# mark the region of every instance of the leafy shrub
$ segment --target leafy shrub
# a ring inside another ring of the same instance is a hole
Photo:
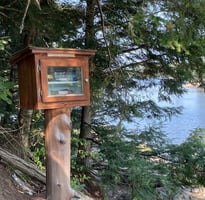
[[[0,101],[3,101],[9,104],[11,104],[12,103],[10,98],[11,96],[12,95],[10,90],[12,89],[13,85],[12,83],[8,81],[1,77],[0,78]]]

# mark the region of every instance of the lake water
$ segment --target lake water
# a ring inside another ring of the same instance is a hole
[[[169,120],[161,122],[159,124],[166,133],[170,142],[178,144],[182,143],[189,135],[194,129],[199,128],[204,128],[205,130],[205,93],[203,89],[201,88],[194,87],[190,87],[188,88],[187,89],[187,93],[186,93],[181,97],[174,97],[173,101],[171,105],[179,106],[183,106],[182,112],[180,115],[174,116]],[[136,123],[138,124],[134,123],[127,124],[130,128],[131,129],[136,129],[134,128],[140,125],[141,126],[148,126],[148,124],[152,124],[152,122],[150,123],[151,122],[147,120],[143,121],[143,120]]]
[[[202,88],[190,87],[192,88],[187,88],[188,91],[180,98],[175,98],[174,100],[174,104],[179,106],[183,106],[182,114],[178,116],[174,116],[171,120],[167,122],[164,128],[164,130],[167,132],[167,136],[175,143],[180,143],[184,141],[194,129],[199,128],[205,128],[205,93],[203,89]]]

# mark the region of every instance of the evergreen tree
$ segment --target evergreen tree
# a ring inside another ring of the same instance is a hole
[[[86,189],[94,193],[100,190],[96,185],[100,185],[102,190],[106,191],[115,190],[118,186],[128,188],[127,199],[168,199],[172,197],[177,185],[205,184],[201,178],[204,173],[204,145],[203,140],[199,140],[203,135],[203,131],[198,132],[186,142],[180,146],[168,145],[160,127],[152,127],[130,131],[126,129],[125,122],[135,121],[136,119],[151,119],[162,120],[180,112],[179,108],[161,106],[160,102],[171,101],[171,96],[175,95],[179,96],[185,91],[182,86],[185,81],[200,81],[204,85],[204,45],[205,15],[203,11],[205,2],[198,0],[162,1],[156,0],[152,1],[146,0],[82,0],[77,3],[68,0],[60,1],[46,0],[16,1],[10,2],[2,0],[0,4],[0,49],[1,63],[0,76],[0,82],[11,80],[15,82],[15,72],[10,69],[9,58],[14,52],[29,44],[36,46],[47,47],[91,48],[97,50],[97,54],[90,64],[90,73],[92,102],[91,107],[83,107],[81,116],[78,107],[73,112],[73,143],[72,147],[73,159],[73,177],[78,179],[82,184],[86,183]],[[18,109],[17,102],[12,100],[10,83],[2,84],[0,99],[12,104],[14,108]],[[6,112],[12,115],[14,111],[8,105]],[[158,97],[153,99],[153,89]],[[100,177],[100,184],[94,177]]]

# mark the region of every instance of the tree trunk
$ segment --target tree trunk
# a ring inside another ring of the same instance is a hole
[[[86,48],[91,48],[93,47],[94,35],[94,12],[95,0],[87,0],[86,20],[85,41]],[[82,107],[81,118],[81,126],[79,138],[81,140],[85,140],[90,137],[91,137],[90,127],[91,121],[91,107],[89,106],[84,106],[86,107]],[[80,141],[79,143],[78,152],[85,152],[85,155],[89,155],[86,153],[90,151],[90,146],[89,144],[85,146],[85,144],[82,144]],[[89,157],[87,156],[81,156],[79,153],[78,155],[78,163],[83,166],[87,166]]]
[[[33,110],[27,109],[22,109],[20,108],[18,116],[20,131],[20,137],[23,149],[22,151],[23,151],[22,157],[25,158],[27,157],[26,153],[30,147],[29,138],[31,131],[31,125],[33,113]],[[25,32],[23,42],[23,48],[28,47],[26,46],[32,45],[36,37],[36,30],[35,25],[30,25],[32,26],[28,27],[28,30],[25,30]]]
[[[91,137],[90,127],[91,121],[91,110],[90,106],[84,106],[86,107],[82,107],[81,120],[81,125],[80,134],[79,136],[80,140],[85,140]],[[77,152],[81,152],[78,155],[78,164],[82,166],[88,166],[89,159],[88,152],[90,152],[90,144],[86,143],[85,145],[83,142],[79,142],[79,151]],[[82,157],[81,153],[82,151],[84,155]]]
[[[19,120],[20,134],[19,132],[20,136],[21,142],[23,146],[24,150],[23,148],[23,153],[22,157],[25,158],[26,158],[26,153],[30,145],[29,142],[29,138],[31,130],[31,123],[33,114],[33,110],[30,110],[20,109],[19,114]]]
[[[81,125],[79,139],[82,140],[86,140],[86,144],[79,142],[78,152],[78,164],[85,167],[85,168],[89,166],[90,153],[91,149],[90,140],[88,142],[88,139],[94,138],[91,132],[91,126],[90,128],[91,122],[91,106],[84,106],[83,108],[82,106],[81,121]],[[86,19],[85,40],[85,47],[89,49],[95,49],[95,31],[94,22],[95,12],[96,0],[87,0],[86,15]],[[83,172],[81,171],[77,173],[79,173],[84,174],[89,177],[89,179],[84,181],[85,186],[88,192],[99,199],[101,199],[102,195],[102,193],[98,184],[94,177],[88,172],[90,171],[85,171]],[[89,68],[92,73],[94,69],[90,69],[94,66],[91,60]],[[84,152],[82,156],[79,152]]]

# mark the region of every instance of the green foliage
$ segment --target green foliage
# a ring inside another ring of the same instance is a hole
[[[102,179],[105,188],[111,188],[114,190],[120,187],[126,187],[131,200],[132,199],[136,199],[141,200],[152,198],[151,199],[161,200],[171,198],[175,193],[177,191],[176,186],[177,180],[171,177],[171,170],[168,166],[166,162],[160,159],[160,155],[166,146],[166,142],[163,138],[160,131],[152,132],[152,129],[145,131],[139,135],[135,133],[131,133],[127,134],[125,130],[119,133],[115,127],[106,127],[104,126],[99,129],[99,125],[96,129],[101,142],[100,148],[97,160],[94,162],[101,163],[104,167],[100,172]],[[149,137],[148,133],[153,134],[151,138]],[[161,142],[164,147],[159,148]],[[113,137],[113,132],[115,132],[115,137]]]
[[[11,97],[12,95],[11,90],[13,86],[13,84],[5,79],[6,78],[0,78],[0,101],[3,101],[7,103],[7,104],[11,104],[12,103],[11,101]]]
[[[37,148],[36,149],[33,153],[33,157],[34,161],[40,169],[45,169],[45,162],[44,164],[45,160],[45,145],[42,145],[42,144],[39,146],[38,147],[36,146],[37,144],[32,145]]]
[[[179,84],[186,80],[195,79],[193,71],[197,71],[203,63],[199,61],[196,62],[198,56],[198,58],[204,55],[204,48],[202,48],[204,39],[203,31],[205,27],[203,21],[204,15],[202,14],[203,10],[201,9],[204,5],[203,1],[188,3],[184,0],[175,2],[171,1],[162,2],[156,1],[147,2],[142,6],[138,8],[138,12],[130,18],[130,24],[129,26],[130,36],[133,40],[135,45],[139,48],[144,50],[144,55],[138,57],[146,63],[145,69],[142,73],[146,74],[146,70],[149,76],[155,76],[157,72],[162,76],[171,78],[172,82],[179,88]],[[166,88],[171,87],[165,83]],[[190,10],[193,10],[192,15],[190,15]],[[170,92],[175,91],[175,88],[173,88]],[[179,3],[181,6],[176,7]],[[203,15],[203,17],[197,17]]]
[[[5,50],[5,46],[9,44],[7,43],[11,41],[12,40],[8,37],[0,37],[0,50]]]
[[[200,129],[195,130],[183,144],[179,145],[171,145],[167,143],[165,138],[161,132],[156,127],[145,130],[139,134],[135,133],[127,132],[124,130],[119,131],[118,127],[104,126],[98,122],[96,127],[94,128],[98,136],[98,141],[100,141],[99,150],[97,151],[97,155],[93,161],[93,166],[99,166],[98,176],[100,174],[103,187],[106,191],[112,190],[117,191],[125,188],[128,193],[129,199],[133,199],[142,200],[146,199],[161,200],[173,198],[179,190],[181,186],[191,186],[204,185],[204,174],[205,170],[204,166],[205,148],[205,134],[204,130]]]
[[[12,95],[11,90],[14,85],[9,81],[8,82],[8,78],[4,75],[6,74],[4,71],[7,71],[2,67],[3,71],[4,70],[3,72],[3,74],[1,70],[0,72],[1,76],[0,77],[0,101],[3,101],[7,103],[7,104],[11,104],[12,103],[11,101],[11,97]],[[6,51],[6,47],[11,40],[8,36],[4,36],[6,37],[0,37],[0,51],[2,51],[1,53],[5,51]],[[3,55],[6,57],[4,54]]]
[[[205,130],[203,129],[196,129],[189,137],[185,142],[178,146],[173,148],[171,151],[171,158],[173,162],[171,167],[173,168],[173,174],[182,184],[191,186],[198,185],[205,185],[204,174],[205,176],[205,164],[204,166],[205,160]]]
[[[82,191],[84,189],[84,185],[79,181],[79,177],[75,175],[76,176],[72,176],[71,179],[71,187],[77,191]]]
[[[45,130],[44,113],[41,111],[34,111],[34,113],[32,121],[32,127],[30,136],[29,140],[30,144],[30,149],[32,156],[32,158],[33,160],[40,169],[45,169],[46,150],[45,149],[45,141],[44,128]]]
[[[72,157],[71,160],[71,181],[74,187],[78,190],[82,190],[84,187],[84,182],[88,180],[89,178],[86,174],[86,172],[90,170],[89,166],[80,165],[78,160],[79,158],[82,159],[86,157],[89,157],[91,153],[89,152],[83,151],[78,150],[78,145],[82,145],[86,147],[86,146],[88,142],[85,140],[80,140],[79,137],[80,132],[79,129],[74,128],[72,129],[71,146]],[[75,119],[74,120],[75,122]]]
[[[32,138],[31,138],[32,140],[30,150],[31,148],[32,157],[34,158],[32,158],[36,164],[40,169],[45,169],[45,161],[46,157],[45,146],[45,140],[43,131],[38,129],[34,129],[32,132]]]

